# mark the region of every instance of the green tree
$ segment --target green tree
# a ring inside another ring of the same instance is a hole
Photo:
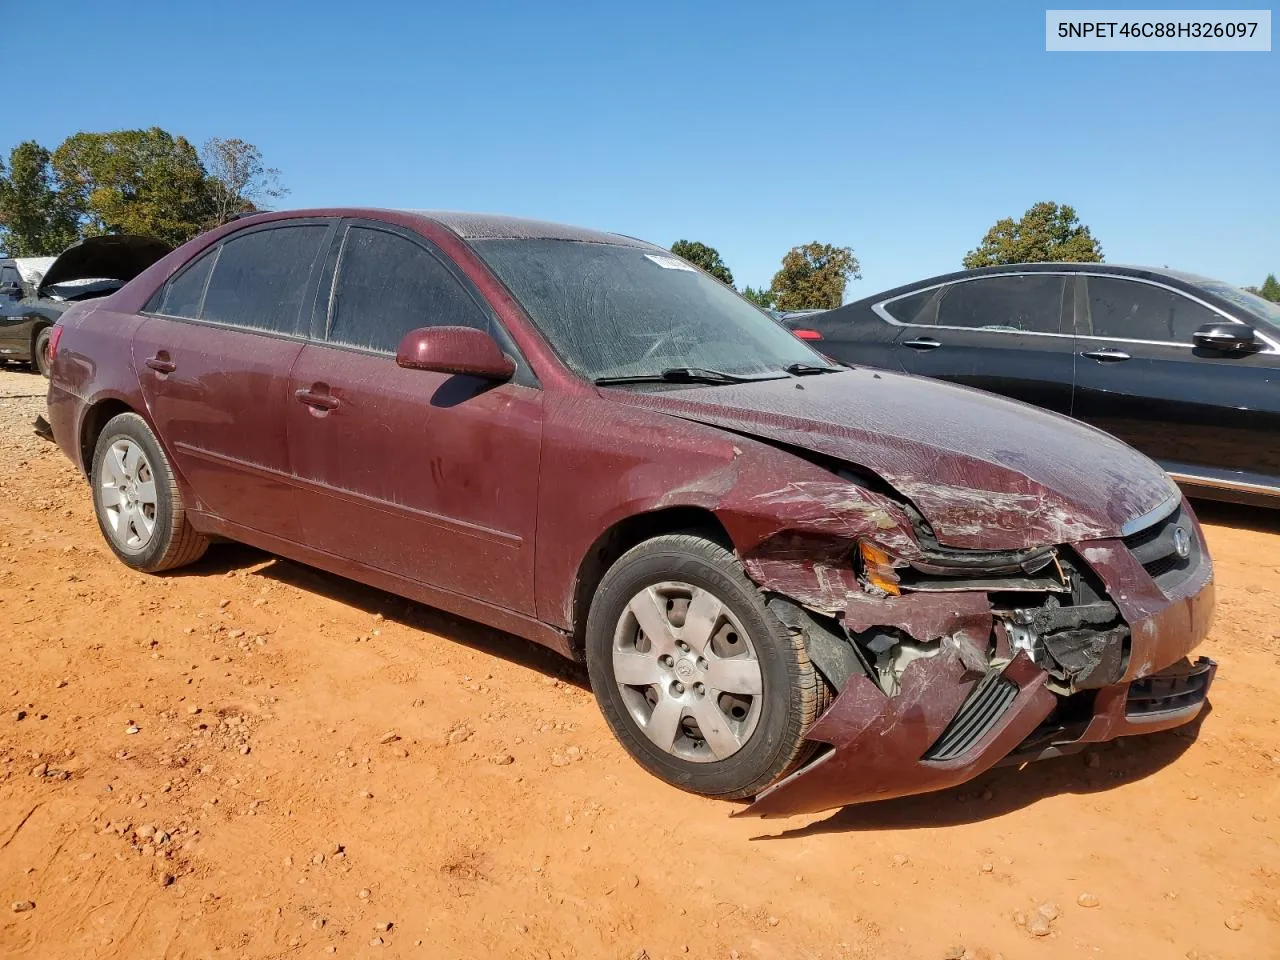
[[[968,269],[1001,264],[1057,261],[1080,262],[1103,262],[1101,246],[1086,226],[1081,225],[1073,207],[1049,202],[1039,202],[1030,207],[1018,221],[1008,218],[1001,219],[987,232],[979,246],[964,257],[963,266]]]
[[[754,288],[748,285],[741,290],[741,295],[746,299],[759,307],[763,309],[771,309],[774,304],[774,296],[772,291],[767,288]]]
[[[681,239],[675,242],[670,249],[672,253],[698,266],[708,273],[731,287],[734,282],[732,274],[723,261],[718,251],[714,248],[700,242]]]
[[[792,249],[783,257],[781,269],[776,273],[772,281],[771,291],[776,307],[781,310],[816,309],[829,309],[841,306],[847,282],[860,277],[860,265],[851,248],[813,242]]]
[[[1277,281],[1275,274],[1269,274],[1258,291],[1258,294],[1269,301],[1280,303],[1280,281]]]
[[[214,207],[208,176],[191,142],[156,127],[145,130],[129,130],[104,133],[78,133],[65,140],[52,155],[52,166],[81,217],[80,229],[83,234],[128,233],[150,236],[178,245],[199,233],[212,221]]]
[[[34,141],[26,141],[16,146],[10,151],[8,169],[0,161],[0,245],[12,256],[56,255],[77,239],[77,216],[68,196],[61,189],[53,170],[49,151]]]
[[[264,166],[261,151],[257,146],[239,139],[209,138],[202,147],[200,157],[209,178],[209,187],[213,209],[211,226],[223,225],[237,214],[266,209],[270,202],[287,194],[288,190],[280,184],[280,173],[278,169]]]

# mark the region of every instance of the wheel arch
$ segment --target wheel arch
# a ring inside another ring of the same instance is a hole
[[[598,536],[586,552],[578,567],[572,599],[570,644],[574,659],[582,660],[584,655],[586,622],[592,600],[602,577],[619,557],[642,542],[659,536],[676,533],[700,534],[732,551],[734,547],[726,528],[717,515],[708,508],[689,505],[679,505],[659,508],[627,516],[615,522]]]
[[[86,410],[80,426],[78,445],[82,470],[88,477],[92,472],[92,461],[97,442],[107,423],[116,416],[125,413],[134,413],[140,416],[151,425],[144,411],[136,408],[119,397],[109,396],[98,400]]]

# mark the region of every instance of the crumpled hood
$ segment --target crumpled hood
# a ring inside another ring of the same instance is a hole
[[[103,235],[86,238],[70,246],[57,257],[45,272],[36,293],[38,297],[48,296],[50,287],[77,280],[108,279],[127,282],[174,249],[169,244],[153,238],[130,235]]]
[[[610,389],[610,399],[833,457],[878,476],[911,501],[929,521],[939,542],[958,548],[1008,549],[1120,536],[1126,523],[1152,511],[1178,493],[1176,486],[1153,461],[1103,432],[1067,418],[1014,401],[935,380],[868,369],[854,369],[837,374],[657,392]]]

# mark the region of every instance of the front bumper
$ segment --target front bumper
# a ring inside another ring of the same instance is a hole
[[[817,758],[764,792],[736,815],[772,817],[816,812],[845,805],[923,793],[958,785],[1002,763],[1030,761],[1075,752],[1086,745],[1129,735],[1160,732],[1192,721],[1202,712],[1217,666],[1205,657],[1192,664],[1185,657],[1208,633],[1214,606],[1213,569],[1206,550],[1174,588],[1162,588],[1133,557],[1123,541],[1096,541],[1079,549],[1082,557],[1103,582],[1130,629],[1129,656],[1118,682],[1066,697],[1048,688],[1049,675],[1021,651],[1001,667],[975,670],[972,646],[944,639],[936,655],[913,662],[902,675],[900,692],[891,698],[864,674],[851,675],[842,692],[809,732],[809,739],[829,745]],[[952,627],[973,627],[972,613],[955,604]],[[866,615],[852,603],[845,619]]]

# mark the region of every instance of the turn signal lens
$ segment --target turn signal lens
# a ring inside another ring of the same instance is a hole
[[[860,542],[859,547],[864,576],[867,582],[890,596],[900,596],[899,580],[893,568],[892,558],[882,550],[868,542]]]

